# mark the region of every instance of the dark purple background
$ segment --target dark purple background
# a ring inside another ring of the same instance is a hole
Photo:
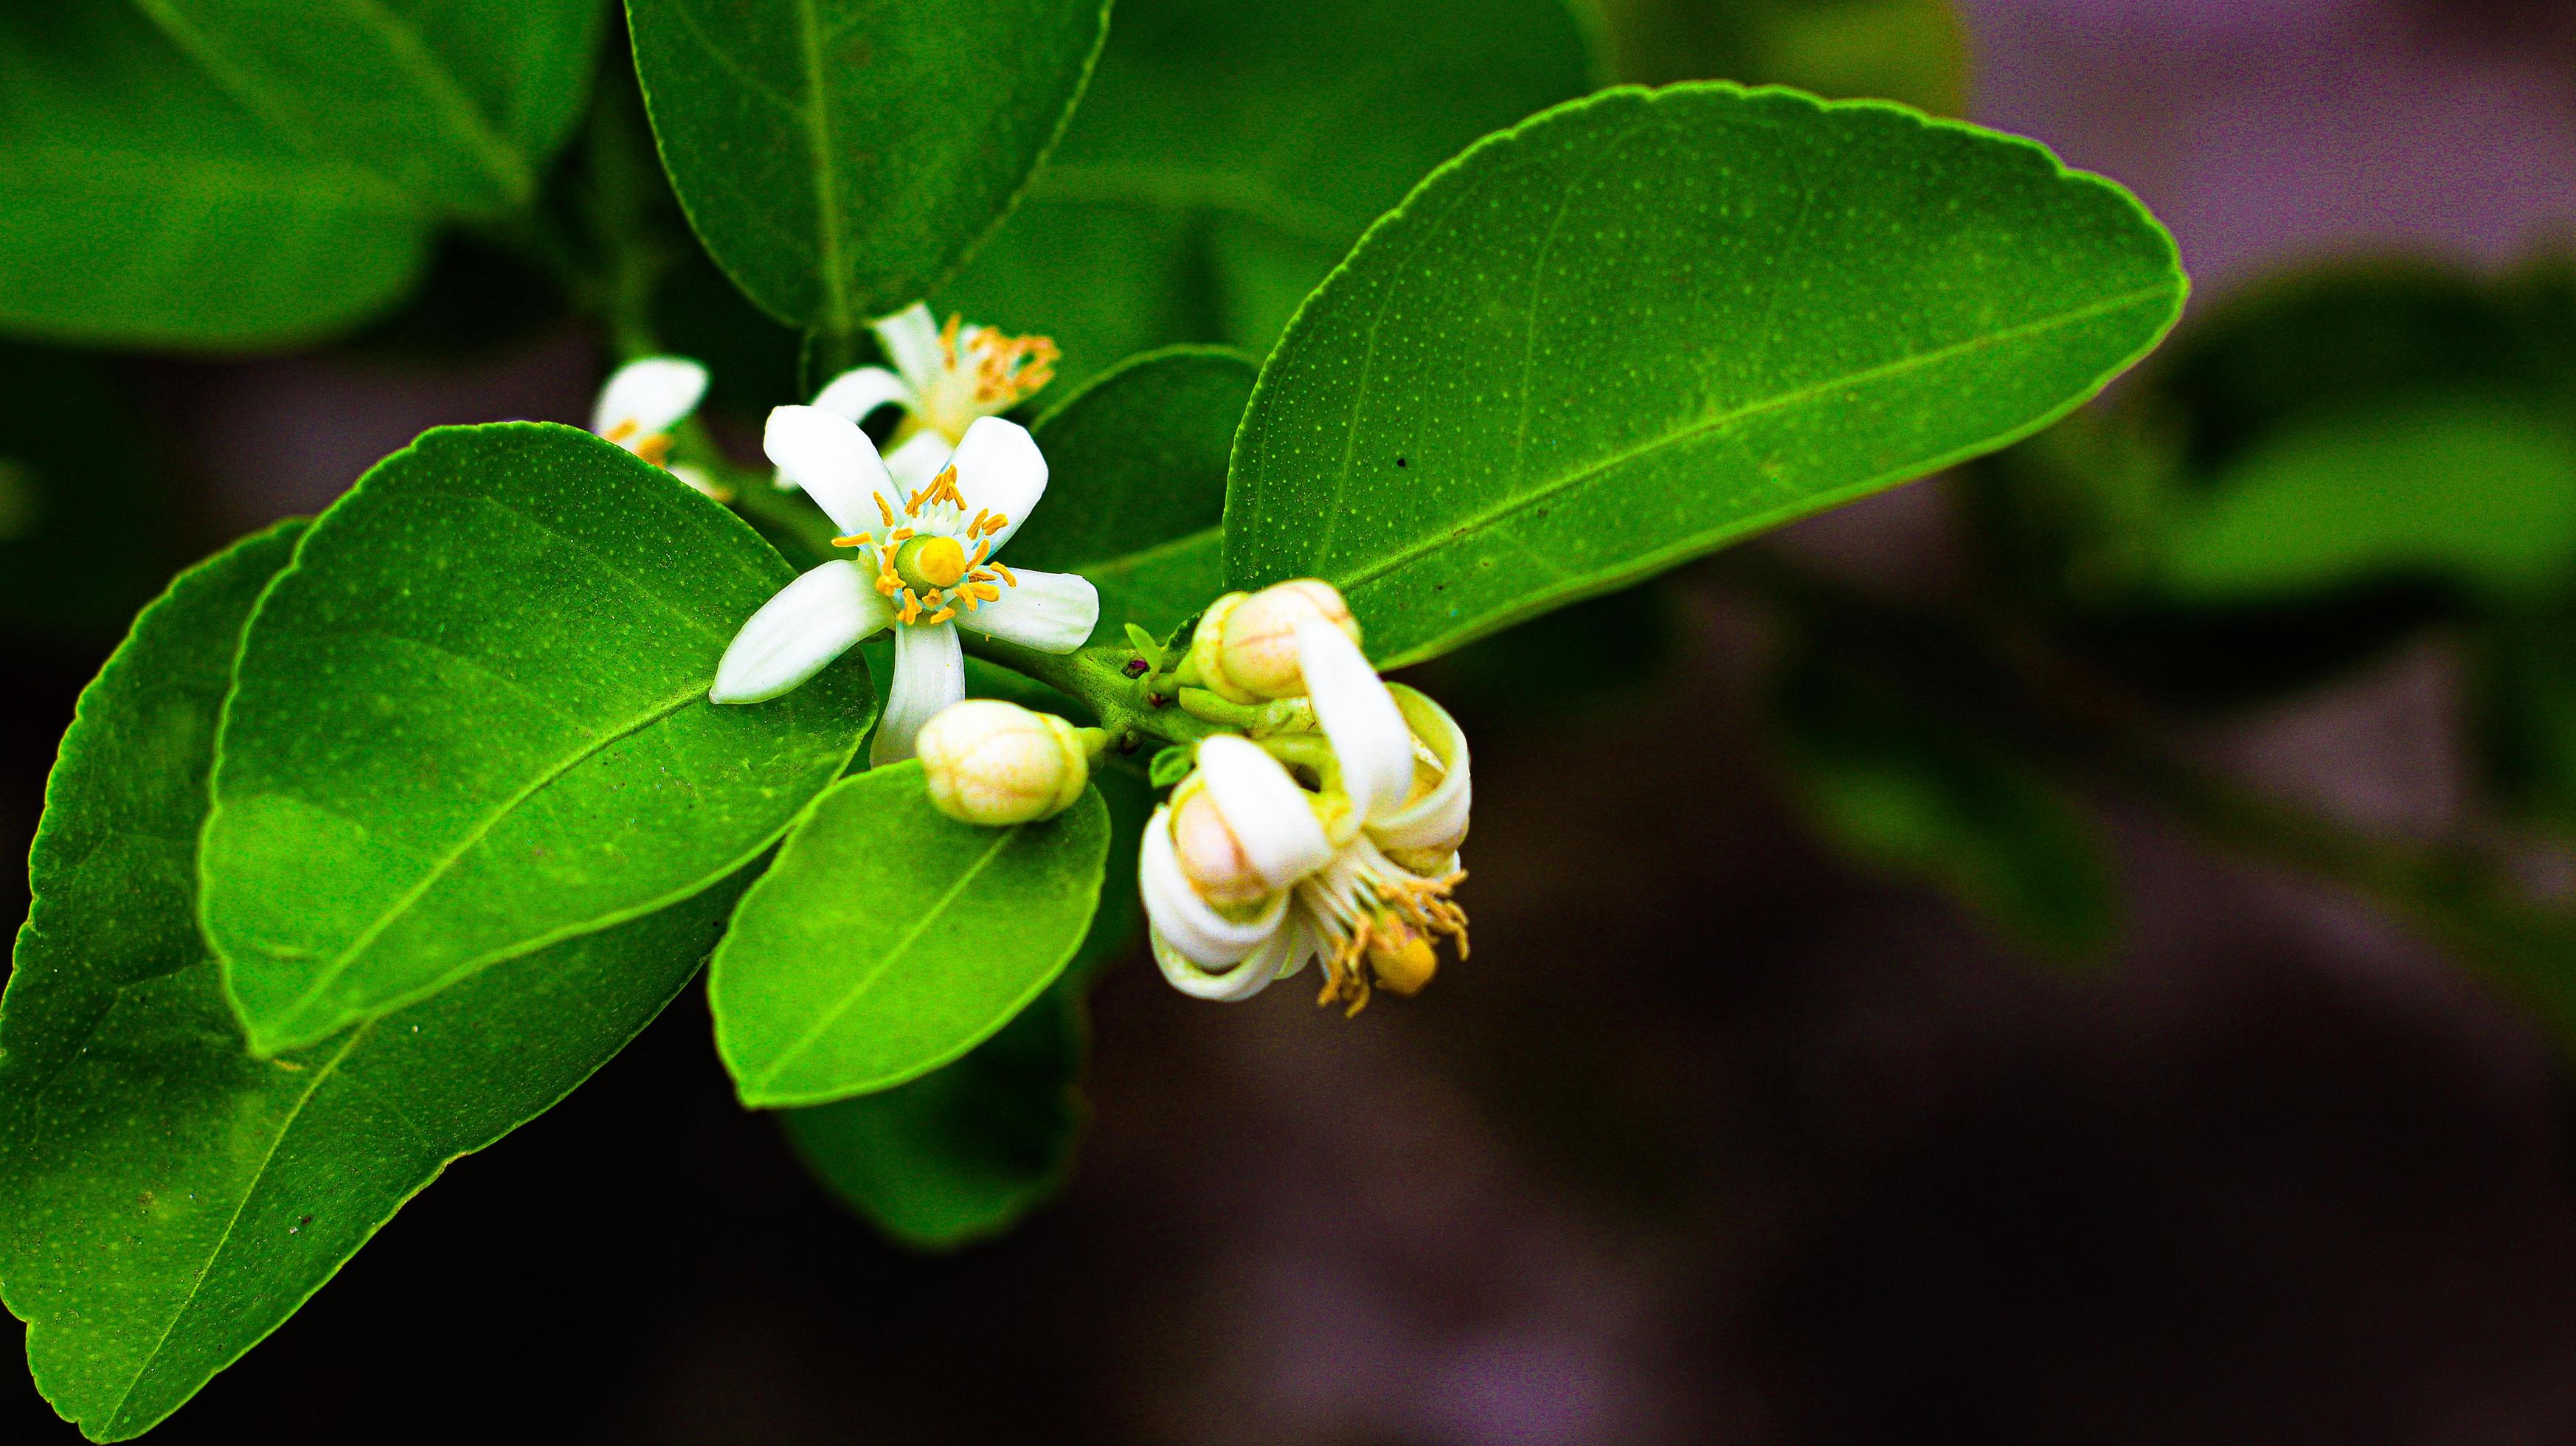
[[[2012,961],[1935,897],[1855,877],[1824,858],[1780,806],[1744,717],[1761,634],[1687,574],[1671,588],[1682,663],[1589,720],[1627,745],[1574,759],[1559,737],[1575,720],[1468,707],[1480,785],[1470,886],[1478,949],[1424,997],[1344,1022],[1286,986],[1236,1009],[1187,1002],[1131,961],[1099,993],[1092,1134],[1071,1196],[1009,1241],[936,1262],[888,1250],[810,1187],[767,1123],[732,1106],[693,998],[559,1111],[449,1172],[301,1314],[161,1432],[168,1441],[557,1437],[655,1442],[1529,1443],[2576,1442],[2576,1227],[2564,1069],[2529,1029],[2391,926],[2317,888],[2211,859],[2150,818],[2116,813],[2131,927],[2111,973],[2075,982]],[[2293,260],[2390,245],[2496,266],[2576,221],[2576,32],[2562,3],[2401,7],[2355,0],[1973,0],[1977,114],[2130,183],[2174,226],[2205,298]],[[583,412],[592,363],[584,341],[556,334],[469,383],[343,356],[171,370],[161,381],[211,489],[211,534],[317,506],[427,423]],[[2376,827],[2432,830],[2461,808],[2456,660],[2436,637],[2356,681],[2203,744],[2252,776]],[[24,841],[46,761],[95,650],[16,644],[0,706],[0,840]],[[1945,501],[1936,483],[1801,528],[1790,546],[1882,587],[1939,588]],[[0,1439],[71,1439],[17,1376]]]

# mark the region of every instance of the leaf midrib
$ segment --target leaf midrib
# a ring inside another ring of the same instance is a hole
[[[241,1195],[214,1246],[207,1253],[185,1296],[178,1303],[154,1344],[135,1369],[107,1416],[108,1429],[115,1430],[131,1397],[161,1355],[178,1324],[185,1319],[227,1246],[281,1146],[308,1105],[351,1053],[373,1032],[372,1020],[351,1030],[347,1042],[325,1063],[314,1069],[314,1077],[281,1121],[257,1167],[250,1174]]]
[[[801,114],[805,124],[817,198],[816,223],[827,327],[833,333],[847,333],[851,328],[847,277],[843,263],[839,196],[833,163],[835,146],[824,72],[822,28],[812,0],[794,0],[808,94]]]
[[[1739,423],[1847,388],[1879,382],[1989,347],[2035,335],[2171,295],[2173,286],[2159,282],[2065,311],[1798,387],[1706,418],[1598,460],[1487,507],[1357,567],[1332,574],[1344,589],[1356,587],[1404,566],[1429,553],[1486,530],[1516,514],[1639,458],[1723,431]],[[1337,478],[1327,515],[1341,511],[1352,473],[1347,465]]]
[[[533,797],[596,756],[672,716],[703,696],[703,689],[693,682],[685,693],[634,722],[604,734],[549,767],[482,818],[435,861],[431,867],[364,930],[300,993],[275,1017],[291,1022],[341,979],[372,944],[414,907],[495,829]]]
[[[774,1084],[778,1075],[806,1053],[845,1016],[899,958],[904,956],[934,922],[948,910],[962,891],[978,877],[1022,831],[1017,827],[993,831],[995,837],[983,853],[931,904],[896,943],[882,953],[876,962],[817,1023],[779,1055],[772,1065],[757,1077],[756,1084],[765,1091]]]

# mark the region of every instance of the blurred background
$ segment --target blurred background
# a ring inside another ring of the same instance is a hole
[[[1475,738],[1480,799],[1466,892],[1478,947],[1424,996],[1344,1021],[1287,987],[1231,1009],[1189,1002],[1130,957],[1094,991],[1087,1139],[1064,1196],[1005,1239],[930,1258],[891,1247],[815,1185],[773,1121],[735,1107],[694,992],[564,1106],[452,1169],[275,1336],[159,1431],[166,1441],[521,1436],[659,1442],[1665,1443],[2125,1441],[2576,1442],[2576,1128],[2557,980],[2576,979],[2576,935],[2545,909],[2576,883],[2576,471],[2576,298],[2562,250],[2576,221],[2576,12],[2560,0],[1970,0],[1957,12],[1868,0],[1617,0],[1609,50],[1635,79],[1739,73],[1954,107],[2129,184],[2175,230],[2198,292],[2168,353],[2085,417],[1965,473],[1922,482],[1423,669]],[[171,569],[272,518],[315,510],[428,424],[587,414],[600,344],[540,282],[454,247],[424,300],[347,342],[230,362],[0,349],[0,843],[18,856],[77,691]],[[1974,659],[2039,650],[2074,670],[2086,745],[1989,711]],[[0,1372],[0,1438],[72,1439],[20,1372]],[[67,418],[83,419],[78,489],[39,488]],[[524,306],[443,306],[447,286],[524,289]],[[1580,667],[1579,688],[1533,688],[1545,667]],[[1,873],[0,920],[26,902]]]

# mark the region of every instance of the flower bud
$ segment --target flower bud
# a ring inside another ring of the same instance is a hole
[[[1260,902],[1271,890],[1224,818],[1212,793],[1198,788],[1176,804],[1171,821],[1174,848],[1183,874],[1203,900],[1221,908],[1236,907]]]
[[[1006,826],[1048,818],[1070,806],[1082,793],[1088,781],[1087,749],[1078,731],[1063,719],[999,700],[970,698],[947,707],[921,728],[915,745],[925,770],[929,797],[941,812],[962,822],[985,826]]]
[[[1339,629],[1357,644],[1361,632],[1344,599],[1330,584],[1313,578],[1278,583],[1246,598],[1223,618],[1218,639],[1217,665],[1225,680],[1259,699],[1298,697],[1308,691],[1300,666],[1296,633],[1301,624],[1320,621]]]

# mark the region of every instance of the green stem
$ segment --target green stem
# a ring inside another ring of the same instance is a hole
[[[960,629],[964,651],[1052,687],[1090,711],[1105,734],[1109,751],[1131,755],[1153,742],[1184,745],[1230,729],[1183,712],[1173,698],[1149,691],[1146,678],[1127,673],[1139,654],[1124,644],[1099,645],[1067,654],[1051,654]]]

